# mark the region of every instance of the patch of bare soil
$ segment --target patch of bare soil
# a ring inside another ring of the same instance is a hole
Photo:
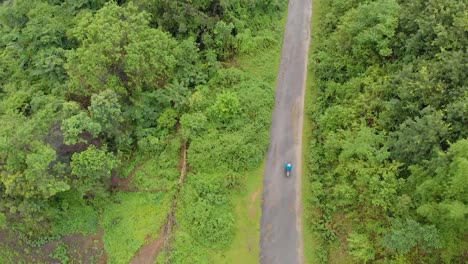
[[[79,264],[80,260],[83,263],[92,263],[92,260],[99,264],[103,264],[107,263],[107,255],[104,249],[103,236],[104,232],[102,228],[95,235],[91,235],[85,236],[77,234],[66,236],[62,238],[62,241],[68,246],[70,258],[77,261]]]
[[[252,194],[251,199],[251,203],[249,203],[248,212],[249,210],[249,215],[250,219],[255,219],[256,215],[258,214],[258,210],[255,205],[256,200],[257,200],[260,193],[260,190],[257,190]]]
[[[114,170],[112,174],[111,181],[110,190],[129,191],[138,191],[137,187],[132,185],[132,181],[134,177],[135,174],[140,170],[144,163],[140,163],[132,170],[127,178],[123,179],[121,178],[116,170]]]
[[[34,246],[27,242],[27,239],[20,236],[17,233],[9,231],[0,231],[0,247],[4,250],[8,250],[11,254],[15,256],[14,259],[17,263],[61,263],[61,261],[52,257],[55,250],[59,245],[65,245],[68,250],[68,256],[75,263],[97,263],[102,264],[107,263],[107,256],[104,250],[104,246],[102,240],[103,230],[94,235],[86,235],[76,234],[64,236],[40,246]]]
[[[257,190],[252,194],[251,199],[252,203],[254,203],[257,199],[260,192],[260,190]]]
[[[132,264],[152,264],[163,248],[165,240],[164,232],[165,228],[162,228],[161,230],[158,238],[152,241],[148,244],[142,247],[130,262]]]

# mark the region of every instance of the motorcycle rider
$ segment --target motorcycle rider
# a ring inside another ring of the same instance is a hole
[[[288,162],[285,164],[286,174],[288,177],[293,167],[292,163],[291,162]]]

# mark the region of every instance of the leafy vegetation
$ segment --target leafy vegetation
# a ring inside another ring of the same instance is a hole
[[[235,219],[235,235],[231,244],[227,250],[221,251],[215,251],[211,253],[213,263],[257,263],[260,252],[260,224],[263,175],[263,166],[254,171],[245,174],[246,180],[245,186],[237,193],[235,193],[232,202],[234,207]]]
[[[161,213],[169,211],[170,201],[170,195],[163,193],[126,193],[122,192],[116,195],[115,200],[111,205],[107,207],[104,213],[102,222],[104,230],[104,247],[109,256],[109,262],[114,263],[128,263],[129,261],[137,251],[146,241],[152,237],[158,237],[160,228],[165,224],[166,215]]]
[[[322,262],[335,260],[345,253],[347,259],[359,263],[465,263],[468,245],[467,236],[467,133],[467,56],[466,52],[467,38],[466,3],[458,1],[409,1],[403,0],[369,1],[334,1],[321,1],[320,22],[315,29],[313,49],[310,58],[310,70],[314,79],[311,89],[315,96],[308,106],[308,115],[312,123],[312,135],[308,146],[307,165],[309,190],[307,218],[310,226],[320,238],[325,250],[318,254]]]
[[[62,245],[57,246],[52,255],[50,256],[52,257],[59,260],[61,264],[66,264],[70,262],[70,258],[68,254],[68,248],[64,245],[60,244]]]
[[[231,196],[244,186],[244,172],[258,168],[266,151],[273,96],[272,82],[277,69],[268,79],[237,67],[237,59],[279,45],[281,32],[278,22],[286,5],[286,1],[154,1],[140,0],[128,1],[11,0],[0,3],[0,228],[11,234],[21,234],[27,240],[45,242],[33,247],[37,250],[60,238],[74,234],[92,237],[103,231],[104,246],[109,262],[127,262],[148,239],[156,236],[167,216],[171,199],[178,183],[181,147],[187,147],[189,174],[178,198],[177,219],[179,224],[171,244],[174,249],[164,252],[168,261],[179,263],[191,251],[186,251],[187,241],[196,241],[200,254],[209,258],[212,251],[223,251],[233,242],[236,223]],[[71,262],[76,248],[66,243],[47,257]],[[13,256],[6,250],[0,249],[0,255],[9,261]],[[261,63],[271,70],[269,58]],[[23,258],[30,261],[34,253]]]

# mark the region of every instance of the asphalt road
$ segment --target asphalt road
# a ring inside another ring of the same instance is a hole
[[[310,37],[310,22],[312,10],[312,0],[289,0],[288,15],[283,44],[281,63],[277,82],[276,99],[272,121],[270,145],[267,155],[264,179],[264,184],[261,225],[261,245],[260,262],[264,264],[291,264],[304,262],[302,226],[301,179],[302,145],[302,136],[305,84],[307,73],[308,50]],[[285,177],[284,163],[291,160],[294,166],[290,179]]]

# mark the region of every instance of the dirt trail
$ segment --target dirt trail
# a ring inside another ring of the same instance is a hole
[[[261,225],[261,251],[260,262],[267,264],[304,263],[303,250],[301,185],[302,153],[302,135],[304,108],[305,81],[307,74],[307,66],[310,35],[310,22],[312,11],[312,0],[290,0],[288,8],[288,18],[284,36],[281,62],[277,85],[275,106],[272,120],[270,145],[267,155],[264,178],[264,184]],[[287,161],[293,162],[294,166],[291,178],[285,178],[284,165]]]
[[[153,264],[159,254],[163,249],[168,247],[168,243],[173,227],[175,223],[175,211],[177,207],[177,198],[180,191],[181,187],[184,182],[187,172],[187,147],[184,142],[182,147],[181,162],[181,173],[178,182],[178,186],[173,198],[172,203],[171,209],[168,215],[166,224],[160,229],[159,237],[141,248],[130,262],[132,264]]]
[[[125,179],[120,178],[119,173],[115,170],[113,171],[111,179],[111,184],[110,188],[111,190],[130,191],[138,191],[138,189],[134,186],[132,184],[133,179],[136,173],[140,170],[144,163],[143,161],[135,166],[129,174]]]

